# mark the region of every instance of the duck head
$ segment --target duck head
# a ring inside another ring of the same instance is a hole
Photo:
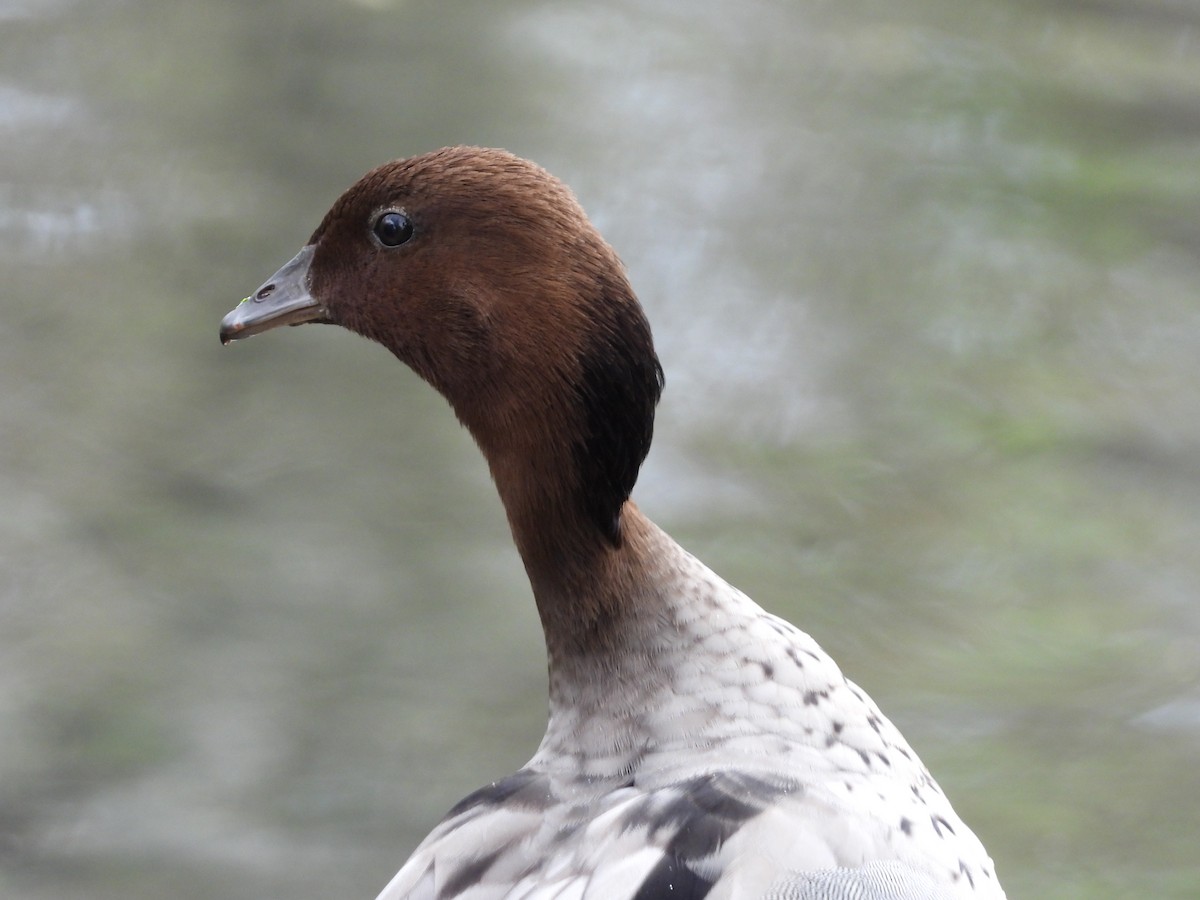
[[[316,322],[337,324],[385,346],[445,396],[486,455],[528,569],[550,534],[585,546],[593,537],[613,548],[622,543],[622,512],[650,444],[655,408],[663,382],[649,327],[616,254],[597,232],[568,188],[539,167],[502,150],[456,147],[382,165],[362,177],[337,200],[299,253],[223,319],[220,334],[223,344],[280,326]]]

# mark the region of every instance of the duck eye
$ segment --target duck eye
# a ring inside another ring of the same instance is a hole
[[[403,213],[396,211],[388,211],[380,215],[374,224],[373,231],[378,240],[386,247],[396,247],[406,242],[412,237],[414,230],[411,220]]]

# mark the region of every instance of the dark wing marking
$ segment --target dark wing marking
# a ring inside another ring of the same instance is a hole
[[[532,770],[523,769],[503,779],[473,792],[456,804],[447,814],[445,820],[462,814],[475,807],[513,806],[531,810],[546,809],[558,802],[548,777]]]
[[[688,780],[649,795],[625,816],[623,823],[626,828],[644,827],[652,839],[666,831],[669,835],[663,848],[664,858],[647,876],[635,895],[636,900],[656,900],[669,897],[699,900],[707,895],[719,874],[710,863],[726,841],[739,829],[783,796],[794,793],[799,788],[792,783],[773,781],[741,773],[713,773]]]

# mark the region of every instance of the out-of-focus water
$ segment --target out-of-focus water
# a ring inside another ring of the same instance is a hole
[[[1194,897],[1200,894],[1200,64],[1200,7],[1171,0],[611,3],[238,2],[7,2],[0,9],[0,896],[17,899],[373,897],[440,814],[468,790],[515,769],[533,752],[544,721],[544,662],[532,602],[482,461],[441,400],[383,351],[332,328],[301,327],[221,350],[219,317],[299,248],[333,198],[370,165],[453,142],[508,146],[567,179],[626,262],[651,318],[668,378],[655,447],[636,494],[643,508],[736,585],[814,634],[902,728],[991,851],[1011,897]]]

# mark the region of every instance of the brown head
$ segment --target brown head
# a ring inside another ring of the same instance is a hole
[[[302,252],[222,321],[223,343],[279,326],[312,321],[336,323],[386,346],[446,397],[487,457],[528,567],[547,554],[564,552],[564,540],[575,553],[594,543],[616,548],[622,541],[622,511],[649,447],[662,376],[647,322],[615,253],[592,226],[568,188],[538,166],[500,150],[456,147],[386,164],[366,174],[334,203]]]

